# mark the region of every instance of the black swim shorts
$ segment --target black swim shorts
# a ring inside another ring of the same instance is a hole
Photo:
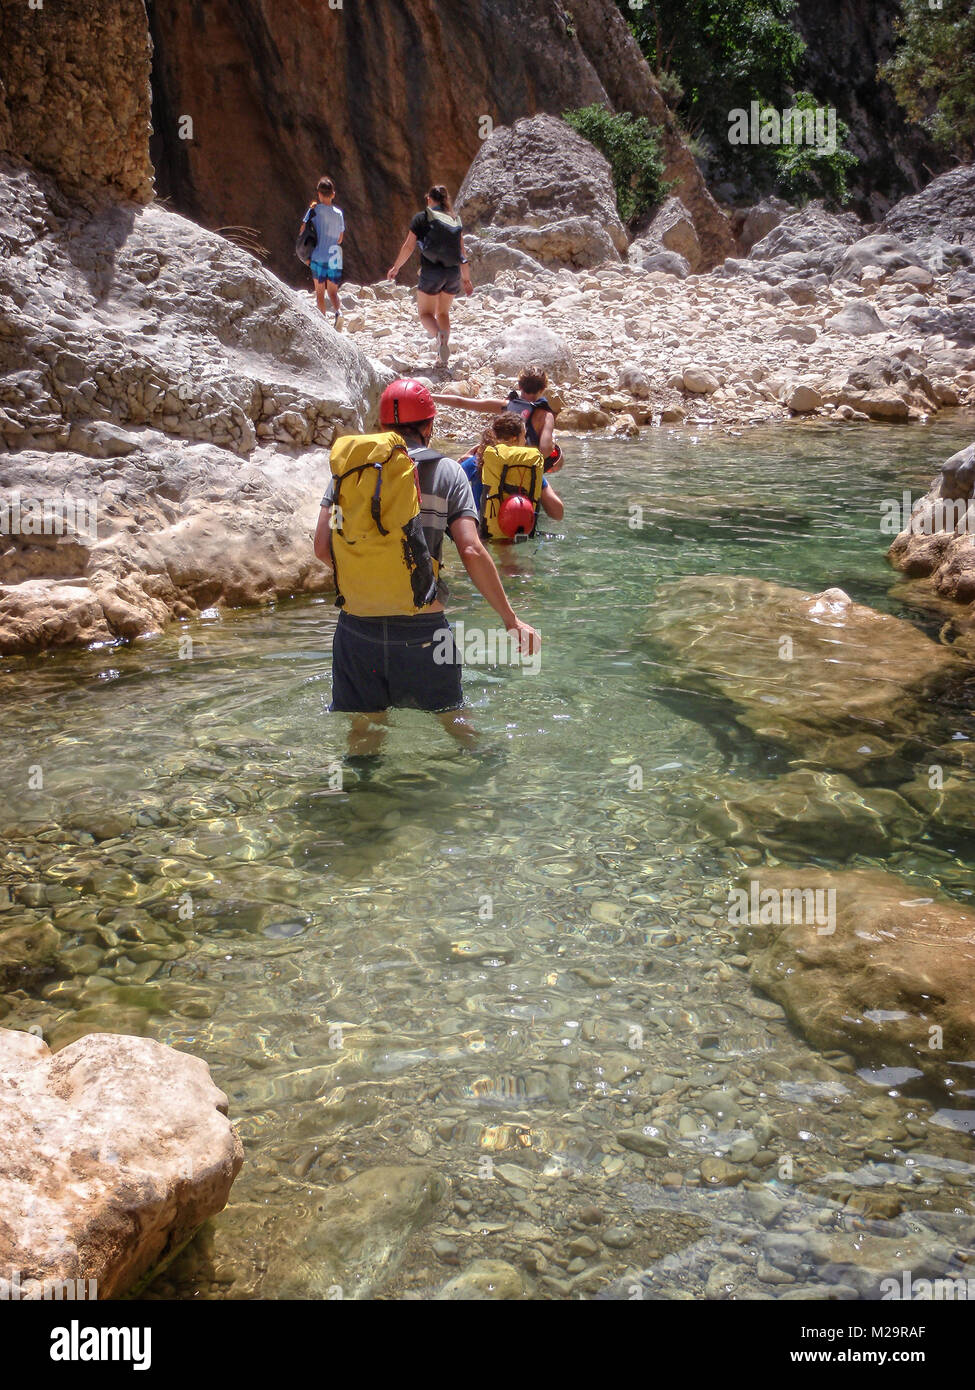
[[[426,294],[435,295],[442,293],[457,295],[461,288],[460,266],[446,266],[434,263],[421,258],[418,286],[419,291]]]
[[[436,712],[457,709],[462,705],[461,665],[449,624],[443,612],[412,617],[364,618],[340,613],[333,641],[333,695],[330,710],[334,712],[365,713],[378,712],[396,706]]]

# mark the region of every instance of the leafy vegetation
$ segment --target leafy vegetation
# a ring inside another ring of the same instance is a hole
[[[603,154],[611,166],[619,214],[624,223],[632,223],[661,202],[669,190],[663,179],[664,166],[659,133],[645,117],[635,117],[629,112],[615,113],[596,102],[589,106],[564,113],[564,119]]]
[[[835,126],[836,149],[821,148],[814,144],[791,141],[772,147],[772,157],[776,167],[776,184],[785,194],[801,201],[814,194],[840,204],[845,203],[849,196],[848,174],[857,164],[856,156],[841,147],[849,133],[849,127],[837,117]],[[791,105],[794,110],[816,112],[820,105],[809,92],[797,92],[792,99]]]
[[[857,159],[841,146],[849,128],[837,121],[837,149],[818,148],[796,140],[781,145],[728,142],[731,113],[758,103],[759,110],[815,109],[819,104],[810,92],[793,93],[805,43],[791,22],[797,0],[630,0],[617,0],[659,82],[662,92],[695,143],[695,153],[706,161],[710,179],[730,178],[738,187],[749,182],[758,190],[781,192],[795,199],[821,195],[841,203],[848,197],[848,175]]]
[[[893,59],[880,70],[910,118],[923,126],[938,143],[964,160],[971,160],[975,151],[975,3],[971,0],[943,0],[939,8],[932,8],[930,0],[903,0],[903,14],[896,27],[900,45]]]

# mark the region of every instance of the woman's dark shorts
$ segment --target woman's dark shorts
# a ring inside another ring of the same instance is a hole
[[[442,293],[457,295],[461,288],[460,266],[453,267],[437,264],[421,258],[418,286],[419,291],[426,294],[435,295]]]
[[[454,710],[462,705],[461,664],[447,620],[442,613],[412,617],[360,618],[340,613],[333,641],[333,685],[332,712],[371,713],[394,707],[416,708],[428,711]]]

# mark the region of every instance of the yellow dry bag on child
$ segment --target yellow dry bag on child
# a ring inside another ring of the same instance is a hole
[[[533,505],[537,519],[544,475],[544,462],[538,448],[499,443],[484,448],[480,473],[482,486],[480,530],[483,537],[493,539],[505,539],[506,535],[499,525],[498,516],[504,502],[510,497],[518,495],[527,497]]]

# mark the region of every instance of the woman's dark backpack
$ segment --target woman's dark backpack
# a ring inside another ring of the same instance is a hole
[[[442,210],[434,210],[428,206],[425,211],[427,227],[421,242],[423,257],[427,260],[446,267],[458,267],[461,263],[461,236],[463,229],[461,220]]]

